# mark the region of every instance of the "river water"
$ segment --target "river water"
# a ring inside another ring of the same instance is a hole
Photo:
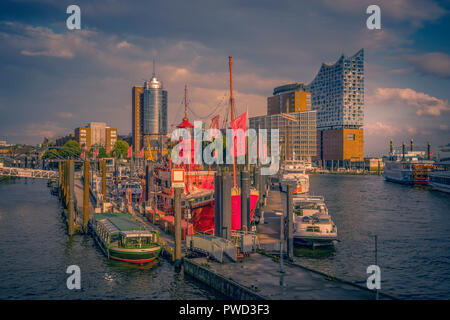
[[[14,182],[0,182],[0,299],[218,299],[216,295],[192,280],[184,277],[182,273],[175,273],[172,265],[162,258],[157,265],[140,267],[125,263],[107,260],[90,236],[78,235],[68,238],[59,203],[56,197],[51,196],[45,180],[29,180],[21,179]],[[69,265],[79,265],[81,272],[81,290],[68,290],[66,284],[67,277],[66,270]]]
[[[311,175],[311,193],[324,195],[331,215],[338,228],[340,241],[335,250],[310,252],[302,251],[297,259],[304,265],[344,279],[364,284],[367,278],[366,267],[375,263],[373,234],[378,236],[378,264],[381,269],[382,291],[404,299],[450,299],[450,196],[424,188],[409,187],[387,182],[380,176],[353,176]],[[173,267],[162,258],[157,266],[138,267],[119,262],[107,260],[89,236],[77,235],[70,239],[67,235],[59,204],[55,197],[51,196],[44,180],[21,180],[0,183],[0,299],[216,299],[221,297],[181,274],[175,273]],[[81,290],[68,290],[66,286],[66,267],[75,264],[81,268]]]
[[[405,299],[450,299],[450,195],[432,190],[426,187],[413,187],[386,182],[382,176],[310,175],[310,193],[324,196],[331,215],[338,228],[339,242],[334,250],[319,257],[306,254],[297,258],[303,265],[338,277],[365,285],[368,276],[366,272],[367,266],[375,264],[375,246],[374,235],[378,235],[378,264],[381,269],[381,291]]]

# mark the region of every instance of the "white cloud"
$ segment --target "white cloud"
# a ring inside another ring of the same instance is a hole
[[[436,116],[440,116],[441,113],[450,111],[450,106],[447,100],[443,100],[421,92],[418,92],[409,88],[401,89],[403,88],[377,88],[374,93],[367,97],[367,102],[371,104],[389,104],[397,106],[407,106],[416,109],[416,114],[420,116],[425,115]]]

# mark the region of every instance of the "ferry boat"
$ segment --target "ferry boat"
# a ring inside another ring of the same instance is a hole
[[[328,212],[323,196],[302,196],[302,197],[293,197],[294,230],[293,236],[295,245],[308,246],[314,248],[320,246],[333,246],[338,239],[338,233],[337,228]]]
[[[435,164],[434,170],[430,172],[428,184],[437,190],[443,192],[450,193],[450,160],[446,160]]]
[[[428,176],[434,165],[434,161],[425,159],[425,153],[420,151],[409,151],[407,152],[392,152],[389,157],[383,160],[384,163],[383,174],[386,180],[391,182],[414,185],[416,184],[421,185],[428,185]]]
[[[137,263],[141,264],[150,262],[154,260],[159,256],[161,249],[159,233],[155,231],[148,230],[131,215],[123,213],[105,213],[101,214],[95,214],[90,223],[91,230],[93,233],[94,239],[106,256],[110,259],[132,263]]]

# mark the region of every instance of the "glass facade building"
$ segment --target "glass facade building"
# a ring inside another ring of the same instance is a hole
[[[295,112],[289,113],[289,117],[295,120],[294,121],[287,119],[284,114],[265,115],[249,118],[249,127],[258,131],[258,129],[268,129],[268,141],[271,141],[271,129],[279,129],[280,145],[282,146],[281,155],[284,159],[287,150],[288,157],[286,158],[294,160],[305,159],[310,159],[316,155],[316,111],[312,110],[311,111]],[[286,150],[286,140],[288,146]]]
[[[318,111],[317,118],[317,127],[319,130],[344,128],[357,129],[363,126],[364,116],[364,52],[362,48],[357,53],[350,57],[341,56],[338,61],[332,64],[327,63],[323,63],[315,79],[309,84],[304,88],[312,94],[312,108]]]
[[[143,117],[143,135],[165,135],[167,132],[167,91],[163,90],[162,84],[154,75],[150,81],[146,81],[143,94],[143,108],[142,113]]]

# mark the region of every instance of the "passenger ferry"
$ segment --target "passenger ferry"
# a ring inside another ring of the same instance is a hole
[[[321,196],[303,196],[299,197],[293,197],[293,203],[294,207],[293,211],[294,217],[294,231],[293,236],[295,244],[309,246],[313,248],[320,246],[333,246],[338,239],[337,228],[330,216],[323,197]]]
[[[90,223],[91,230],[95,240],[109,260],[110,259],[132,263],[137,263],[141,264],[150,262],[154,260],[159,256],[161,249],[159,233],[155,231],[151,231],[147,229],[132,216],[124,213],[105,213],[101,214],[95,214]]]
[[[435,189],[443,192],[450,193],[450,160],[446,160],[435,164],[435,166],[434,170],[430,172],[428,184],[434,188]]]
[[[384,162],[384,178],[388,181],[404,184],[411,184],[428,185],[428,176],[434,165],[434,161],[425,159],[425,152],[417,151],[409,151],[405,153],[394,152],[387,158],[383,160]]]

